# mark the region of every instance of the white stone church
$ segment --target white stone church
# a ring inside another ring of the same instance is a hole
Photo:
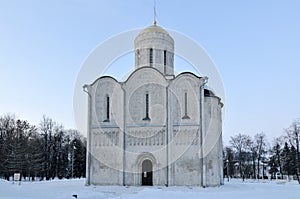
[[[221,99],[204,85],[208,82],[208,77],[200,77],[190,72],[184,72],[174,76],[174,40],[165,29],[155,25],[146,28],[139,33],[134,42],[135,60],[135,69],[125,81],[121,82],[110,76],[102,76],[89,85],[84,85],[89,94],[87,165],[86,185],[113,185],[136,186],[146,185],[163,186],[218,186],[223,184],[222,135],[222,120],[221,116],[222,106]]]

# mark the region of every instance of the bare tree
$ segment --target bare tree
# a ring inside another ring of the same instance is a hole
[[[274,139],[272,145],[270,149],[270,153],[271,157],[275,158],[274,159],[274,162],[278,164],[276,166],[280,167],[279,168],[279,173],[281,174],[281,178],[283,179],[283,175],[282,160],[281,155],[283,148],[282,146],[284,146],[284,139],[283,137],[279,137]]]
[[[265,133],[261,132],[263,133],[260,133],[256,134],[254,140],[255,138],[255,142],[257,150],[257,168],[258,180],[260,177],[260,162],[262,158],[267,152],[267,148],[266,137]],[[262,178],[264,178],[264,169],[263,170],[263,174]],[[264,168],[264,166],[262,167]]]
[[[46,180],[49,180],[51,176],[52,168],[51,160],[52,158],[52,151],[53,143],[52,145],[53,140],[52,136],[53,134],[55,123],[51,118],[47,117],[44,115],[41,122],[40,123],[40,131],[42,135],[44,138],[44,150],[43,148],[44,156],[44,175],[46,178]]]
[[[240,178],[241,176],[244,180],[245,172],[245,159],[247,148],[248,150],[247,143],[251,140],[250,136],[249,136],[245,134],[241,134],[241,133],[235,136],[231,137],[230,143],[233,148],[235,149],[238,154],[239,164],[239,168]]]
[[[45,116],[43,116],[38,128],[30,124],[25,120],[15,119],[15,115],[9,115],[0,116],[0,178],[4,178],[8,180],[16,172],[20,172],[24,179],[35,180],[36,177],[46,178],[48,180],[55,177],[63,178],[64,177],[70,177],[68,172],[71,160],[67,157],[71,154],[70,149],[73,149],[72,159],[75,177],[83,177],[85,174],[85,154],[86,140],[77,130],[65,130],[62,125],[59,125],[51,119]]]
[[[7,166],[8,158],[8,153],[11,140],[11,136],[13,136],[13,134],[15,127],[15,116],[11,114],[7,114],[0,118],[0,175],[4,176],[8,181],[9,179],[9,174]]]
[[[224,157],[225,161],[224,170],[224,175],[226,172],[226,176],[228,177],[228,181],[230,177],[231,179],[234,173],[234,153],[232,148],[227,146],[227,147],[224,148]]]
[[[251,155],[252,164],[253,176],[256,180],[257,177],[256,172],[256,166],[255,162],[257,158],[257,146],[254,141],[250,138],[249,140],[248,138],[246,144],[249,151],[250,151]]]
[[[296,119],[288,129],[285,129],[285,131],[287,136],[288,142],[289,140],[290,145],[296,149],[295,160],[296,158],[296,174],[298,182],[300,185],[299,170],[300,172],[299,163],[300,159],[299,152],[299,148],[300,130],[300,119]]]

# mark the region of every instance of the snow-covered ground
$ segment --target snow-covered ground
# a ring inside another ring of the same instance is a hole
[[[229,182],[225,182],[224,186],[212,188],[188,187],[143,187],[93,186],[84,186],[84,179],[78,179],[74,180],[59,180],[35,182],[22,182],[21,185],[15,184],[0,179],[0,199],[71,199],[75,197],[71,196],[76,194],[78,199],[118,198],[127,199],[138,198],[147,199],[158,198],[185,199],[194,198],[217,199],[232,199],[236,198],[249,199],[300,199],[300,186],[294,181],[290,182],[282,181],[252,181],[232,180]]]

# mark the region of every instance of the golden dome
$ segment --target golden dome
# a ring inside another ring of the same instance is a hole
[[[158,32],[166,34],[170,34],[168,32],[159,26],[155,25],[151,25],[153,26],[150,26],[142,30],[139,34],[141,34],[153,32]]]

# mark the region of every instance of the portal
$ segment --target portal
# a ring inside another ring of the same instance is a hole
[[[144,160],[142,164],[142,185],[145,186],[151,186],[153,185],[152,168],[152,163],[151,161],[147,159],[148,160]]]

